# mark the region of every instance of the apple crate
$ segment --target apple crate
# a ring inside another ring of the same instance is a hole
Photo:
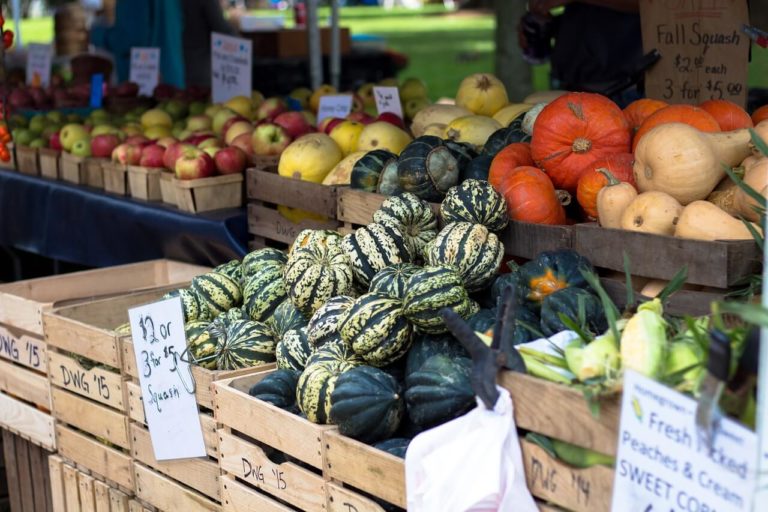
[[[167,260],[156,260],[146,262],[29,280],[0,285],[0,361],[2,365],[0,391],[0,426],[50,450],[57,446],[50,401],[51,395],[48,371],[50,354],[43,325],[43,314],[54,307],[86,301],[101,296],[107,296],[187,281],[200,272],[199,267]]]
[[[104,176],[104,189],[108,192],[122,196],[126,196],[130,194],[130,186],[128,176],[128,170],[126,165],[108,160],[102,163],[102,167]]]
[[[130,165],[127,172],[130,185],[130,195],[135,198],[147,201],[162,201],[161,188],[161,175],[164,169]]]
[[[249,510],[236,506],[236,497],[251,494],[257,496],[265,493],[281,502],[308,512],[323,511],[327,508],[324,487],[322,448],[323,434],[336,427],[315,424],[305,419],[250,396],[247,391],[273,371],[267,371],[214,382],[214,400],[216,419],[219,425],[219,464],[222,471],[221,483],[225,510]]]
[[[195,213],[228,208],[235,208],[243,206],[243,174],[233,174],[188,180],[173,179],[176,189],[177,207],[184,211]]]
[[[83,163],[83,167],[85,175],[85,184],[90,187],[101,189],[105,189],[105,184],[103,166],[104,162],[109,162],[108,158],[102,158],[89,157],[84,159]]]
[[[279,163],[280,155],[255,155],[252,159],[254,168],[265,171],[270,172],[276,173]]]
[[[83,164],[85,158],[76,156],[66,152],[62,152],[59,163],[60,163],[60,175],[62,180],[75,184],[86,184],[86,176]]]
[[[25,146],[16,146],[16,160],[18,164],[18,168],[19,172],[29,175],[39,175],[40,173],[38,154],[38,149]]]
[[[277,246],[283,248],[291,244],[303,229],[336,229],[341,225],[336,219],[337,205],[337,187],[324,185],[280,176],[275,172],[252,168],[247,170],[248,219],[249,231],[254,236],[253,247],[258,248],[269,246]],[[281,214],[277,207],[297,208],[326,219],[306,219],[295,222]]]
[[[97,475],[93,475],[89,471],[67,462],[58,455],[51,455],[48,460],[50,484],[50,491],[53,511],[72,512],[86,511],[99,512],[130,512],[130,500],[133,491],[127,493],[115,487],[109,482],[103,480]]]
[[[161,201],[166,204],[176,206],[178,202],[177,197],[177,188],[174,181],[174,172],[164,169],[160,176],[160,183]]]
[[[57,150],[49,148],[40,148],[38,152],[40,172],[41,176],[52,179],[60,179],[60,167],[59,163],[61,152]]]

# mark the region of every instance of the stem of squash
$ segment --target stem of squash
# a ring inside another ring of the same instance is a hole
[[[606,186],[612,186],[617,185],[621,183],[621,181],[616,178],[607,168],[600,168],[596,171],[604,175],[608,180],[608,185]]]
[[[572,148],[573,152],[578,153],[585,153],[591,149],[591,142],[587,139],[580,137],[573,140]]]
[[[556,189],[556,194],[561,205],[563,206],[567,206],[571,204],[572,200],[572,195],[568,192],[566,190],[562,190],[558,189],[557,191]]]

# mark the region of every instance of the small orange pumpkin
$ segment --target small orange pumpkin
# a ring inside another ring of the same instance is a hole
[[[560,197],[547,174],[537,168],[530,166],[523,166],[515,169],[503,178],[499,191],[506,200],[509,217],[513,220],[538,224],[547,224],[551,225],[564,224],[566,220],[565,212]]]
[[[604,171],[609,173],[621,182],[627,182],[635,187],[634,172],[633,174],[634,155],[630,153],[620,153],[610,155],[589,165],[579,180],[577,188],[577,201],[588,216],[594,219],[598,218],[597,203],[597,196],[601,189],[609,184],[609,180]]]
[[[745,128],[750,128],[754,126],[752,120],[745,110],[735,103],[727,100],[717,99],[719,100],[708,100],[700,104],[700,107],[714,117],[718,123],[722,131],[730,131]]]
[[[678,104],[674,105],[670,105],[657,111],[648,117],[641,125],[634,137],[632,151],[634,152],[640,139],[648,132],[657,126],[669,123],[682,123],[687,124],[704,132],[717,132],[721,131],[720,127],[716,119],[710,114],[701,108],[685,104]]]
[[[533,166],[534,162],[531,156],[530,144],[526,142],[519,142],[510,144],[501,150],[493,159],[489,171],[488,182],[498,191],[504,177],[518,167],[523,166]]]
[[[655,112],[669,105],[666,102],[659,100],[647,98],[641,98],[634,101],[624,108],[623,112],[628,122],[633,134],[637,131],[644,120]]]
[[[768,105],[763,105],[757,109],[753,112],[751,117],[752,121],[755,126],[759,124],[759,123],[763,121],[768,120]]]
[[[571,192],[575,191],[582,171],[592,162],[613,153],[624,153],[629,151],[631,136],[628,122],[617,105],[602,95],[590,93],[567,93],[548,104],[540,113],[534,126],[531,144],[532,157],[536,163],[550,178],[555,187]]]

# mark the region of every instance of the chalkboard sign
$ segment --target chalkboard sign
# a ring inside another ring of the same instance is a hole
[[[646,96],[674,103],[698,104],[709,99],[726,99],[745,106],[747,96],[747,70],[750,39],[742,31],[742,25],[748,22],[747,0],[640,0],[643,46],[645,53],[657,48],[661,55],[661,60],[645,74]]]

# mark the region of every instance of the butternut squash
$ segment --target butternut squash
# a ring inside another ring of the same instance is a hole
[[[639,192],[657,191],[669,194],[683,205],[706,198],[725,176],[723,164],[733,167],[742,162],[750,153],[749,143],[750,135],[748,130],[714,133],[703,133],[690,126],[680,123],[670,123],[657,126],[642,137],[635,152],[634,176]]]
[[[718,185],[706,199],[730,215],[737,215],[737,210],[735,204],[735,196],[738,186],[729,176],[724,177]]]
[[[622,216],[626,209],[638,195],[636,190],[631,184],[617,180],[610,172],[604,169],[598,170],[608,178],[608,185],[602,188],[598,193],[596,203],[598,215],[598,220],[601,226],[611,228],[620,229]]]
[[[621,216],[621,229],[667,235],[672,235],[675,231],[675,226],[683,208],[675,198],[663,192],[653,191],[640,194],[631,202]]]
[[[746,169],[743,179],[744,183],[760,194],[765,198],[768,198],[768,157],[762,157],[753,163]],[[733,204],[736,215],[744,217],[747,220],[753,222],[760,222],[760,212],[756,209],[759,204],[740,187],[736,186],[733,197]]]
[[[674,235],[683,238],[703,240],[747,240],[753,238],[751,233],[741,221],[733,217],[712,203],[705,201],[694,201],[684,208],[677,223]],[[755,226],[759,232],[759,227]]]

